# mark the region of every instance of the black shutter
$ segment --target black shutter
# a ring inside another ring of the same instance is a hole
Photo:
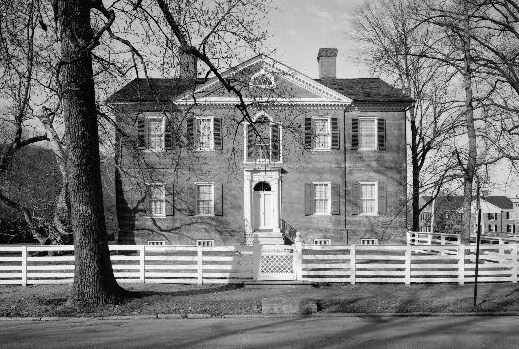
[[[144,199],[145,211],[146,216],[151,216],[151,186],[148,184],[146,184],[145,187]]]
[[[253,125],[249,124],[247,126],[247,162],[251,162],[255,161],[256,155],[255,148],[256,139],[254,130]]]
[[[195,134],[194,130],[195,124],[195,119],[193,118],[188,118],[187,121],[187,145],[189,149],[194,149],[194,140]]]
[[[165,212],[166,216],[173,216],[175,211],[174,204],[174,185],[171,183],[166,183],[165,186]]]
[[[223,216],[223,184],[214,184],[214,215],[217,216]]]
[[[314,212],[314,187],[312,183],[305,183],[304,192],[305,196],[304,200],[304,204],[305,210],[304,208],[305,215],[312,215]]]
[[[357,118],[352,118],[351,139],[351,149],[354,150],[358,150],[359,146],[359,119]]]
[[[223,149],[222,128],[222,118],[216,118],[216,116],[213,120],[213,129],[214,145],[214,149],[217,150],[221,150]]]
[[[166,150],[170,150],[174,148],[173,141],[173,132],[172,121],[171,119],[166,117],[165,121],[164,142]]]
[[[137,120],[138,146],[139,149],[145,149],[146,147],[146,130],[145,125],[146,127],[145,119],[143,116],[139,116]]]
[[[281,146],[280,148],[281,142],[280,144],[281,139],[280,134],[280,125],[275,124],[271,124],[271,161],[275,162],[279,162],[281,157],[281,152],[280,154]]]
[[[313,135],[313,121],[311,117],[305,117],[304,124],[304,149],[313,149],[314,138]]]
[[[351,202],[352,206],[352,215],[356,215],[360,214],[361,210],[360,195],[360,184],[358,183],[353,183],[351,189],[351,197],[349,201]]]
[[[338,118],[336,117],[332,117],[331,120],[331,149],[340,149],[340,135],[338,122]]]
[[[378,145],[378,149],[381,150],[385,150],[386,148],[386,126],[385,119],[378,119],[377,125]]]
[[[196,189],[196,185],[187,188],[187,214],[188,216],[192,216],[196,215]]]
[[[387,201],[386,188],[384,184],[379,182],[378,185],[378,213],[386,213],[387,209]]]
[[[331,214],[334,215],[339,215],[340,213],[340,185],[336,183],[332,183],[331,186]]]

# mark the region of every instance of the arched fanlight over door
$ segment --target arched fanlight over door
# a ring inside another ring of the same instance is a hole
[[[256,184],[253,189],[255,191],[271,191],[271,187],[269,183],[265,182],[260,182]]]

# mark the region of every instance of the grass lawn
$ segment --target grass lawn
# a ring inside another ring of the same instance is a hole
[[[162,314],[179,314],[202,313],[214,316],[245,314],[260,314],[262,298],[286,297],[291,299],[312,300],[317,302],[319,313],[399,313],[428,312],[438,313],[479,311],[488,312],[519,311],[519,287],[514,284],[480,284],[478,290],[478,307],[473,309],[473,285],[400,285],[384,284],[332,285],[313,288],[292,288],[254,289],[228,285],[202,285],[128,284],[124,287],[135,292],[137,297],[123,301],[118,304],[94,309],[74,309],[67,306],[66,301],[70,285],[46,285],[22,287],[18,286],[0,286],[0,317],[57,316],[100,316]]]

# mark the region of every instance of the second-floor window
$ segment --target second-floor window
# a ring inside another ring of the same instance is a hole
[[[488,213],[488,220],[497,220],[498,218],[498,213]]]
[[[353,118],[351,121],[351,150],[386,150],[386,123],[385,119],[370,117],[362,117],[360,118]]]
[[[309,150],[322,151],[336,149],[340,149],[340,142],[339,121],[338,117],[318,116],[313,117],[306,117],[304,120],[304,148]]]
[[[196,135],[198,139],[197,146],[196,150],[208,151],[213,149],[213,122],[212,118],[196,118],[197,128],[197,135]]]
[[[165,149],[170,149],[172,140],[171,135],[171,125],[165,116],[161,113],[147,113],[139,116],[137,120],[138,148],[141,149],[157,151],[162,151]]]
[[[267,116],[261,115],[255,119],[254,123],[245,125],[245,162],[266,163],[282,162],[282,127],[268,118]]]

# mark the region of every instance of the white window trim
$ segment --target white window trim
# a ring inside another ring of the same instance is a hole
[[[362,185],[375,185],[375,206],[376,212],[374,213],[362,213],[364,212],[359,213],[359,216],[377,216],[379,215],[378,210],[378,182],[359,182],[360,191],[359,194],[359,199],[360,211],[362,211],[362,196],[361,198],[362,188],[361,190]]]
[[[214,211],[215,197],[214,182],[195,182],[196,189],[195,194],[195,214],[196,216],[209,217],[215,216]],[[211,208],[212,212],[211,214],[200,214],[198,211],[198,186],[200,185],[211,185],[212,189],[212,204]]]
[[[378,118],[374,117],[359,117],[359,127],[358,131],[359,145],[358,151],[377,151],[378,149]],[[374,148],[361,148],[362,141],[361,126],[361,121],[365,121],[366,120],[370,121],[368,120],[374,121],[375,125],[375,137]]]
[[[156,152],[156,153],[165,151],[165,137],[166,127],[165,123],[166,119],[165,114],[161,112],[149,112],[143,114],[145,125],[145,146],[144,151],[147,152]],[[146,144],[150,144],[149,139],[150,136],[148,132],[149,130],[149,119],[161,119],[162,123],[162,142],[161,148],[148,148]]]
[[[312,119],[314,121],[314,125],[316,120],[326,120],[328,124],[329,135],[328,146],[329,147],[323,148],[318,148],[316,147],[312,148],[312,151],[320,152],[323,151],[330,151],[332,150],[331,146],[332,140],[331,118],[330,116],[313,116]],[[315,130],[312,130],[312,137],[315,137]]]
[[[314,206],[314,211],[312,214],[316,216],[330,216],[331,214],[331,200],[332,202],[331,193],[331,182],[311,182],[314,190],[314,197],[311,199],[314,201],[313,208]],[[327,185],[328,201],[328,203],[327,212],[323,213],[316,213],[315,202],[316,199],[315,194],[315,185]]]
[[[166,216],[165,211],[166,213],[166,208],[165,189],[166,191],[165,184],[162,182],[148,182],[150,183],[145,183],[146,187],[147,187],[147,193],[151,193],[151,190],[148,189],[151,186],[162,186],[163,190],[162,191],[163,195],[162,199],[163,203],[163,213],[159,214],[153,214],[151,211],[151,207],[150,208],[150,212],[145,216],[148,218],[165,218]],[[147,198],[151,205],[151,199],[153,198],[149,197],[151,198]]]
[[[210,147],[201,149],[200,146],[200,138],[199,138],[194,142],[199,144],[198,148],[194,149],[194,151],[199,152],[214,151],[214,116],[207,116],[201,115],[203,116],[196,116],[195,118],[195,122],[199,123],[199,120],[204,119],[210,119],[211,136]],[[198,133],[193,136],[195,137],[199,137]],[[195,130],[198,130],[198,125],[196,125]]]

